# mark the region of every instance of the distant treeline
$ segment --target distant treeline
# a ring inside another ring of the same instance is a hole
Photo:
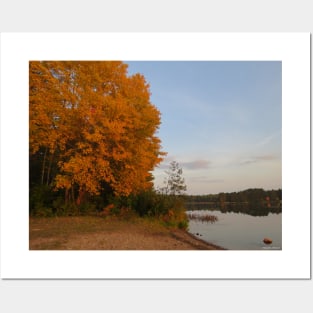
[[[281,213],[282,209],[282,189],[265,191],[264,189],[256,188],[237,192],[225,193],[202,195],[189,195],[185,198],[187,210],[210,209],[216,209],[225,212],[240,212],[256,216],[264,216],[270,213]]]

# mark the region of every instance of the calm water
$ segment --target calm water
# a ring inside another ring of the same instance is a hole
[[[189,223],[189,232],[195,235],[198,233],[198,237],[210,243],[232,250],[282,250],[282,213],[276,214],[270,213],[266,216],[253,216],[245,214],[232,212],[222,213],[221,211],[203,210],[194,210],[186,212],[201,215],[215,215],[218,219],[216,222],[212,223],[190,220]],[[266,237],[272,239],[272,244],[268,245],[264,244],[262,240]]]

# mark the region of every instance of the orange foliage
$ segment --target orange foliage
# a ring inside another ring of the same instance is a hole
[[[102,211],[98,213],[98,215],[103,216],[108,216],[112,213],[111,212],[114,208],[115,207],[114,204],[110,204],[108,205],[105,207],[104,207]]]
[[[151,187],[152,178],[150,172],[161,161],[164,154],[161,150],[160,140],[155,134],[160,124],[160,112],[150,101],[149,87],[143,76],[138,74],[131,76],[127,76],[127,65],[122,62],[112,61],[99,62],[95,61],[72,62],[66,61],[31,61],[29,74],[30,90],[29,96],[30,114],[30,154],[36,154],[42,147],[50,154],[56,154],[56,161],[58,170],[54,178],[54,184],[57,189],[68,189],[72,186],[78,186],[80,192],[87,192],[91,194],[100,194],[103,183],[111,187],[116,195],[128,195]]]

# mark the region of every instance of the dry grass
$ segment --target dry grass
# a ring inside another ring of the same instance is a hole
[[[109,217],[84,216],[80,217],[66,217],[44,218],[30,218],[29,229],[29,246],[30,250],[204,250],[217,249],[217,247],[208,244],[193,237],[193,236],[182,230],[168,228],[157,221],[150,219],[135,217],[128,219],[122,219],[114,217]]]
[[[214,223],[218,221],[218,217],[214,215],[206,215],[208,214],[203,215],[198,213],[190,212],[192,213],[188,213],[187,215],[189,219],[197,221],[206,222]]]

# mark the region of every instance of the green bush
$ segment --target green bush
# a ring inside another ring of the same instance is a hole
[[[52,202],[54,195],[54,194],[50,187],[46,185],[37,185],[30,189],[29,200],[29,211],[30,215],[35,216],[52,216],[53,214]]]
[[[186,229],[188,225],[188,220],[185,211],[184,202],[181,196],[171,195],[158,192],[152,189],[142,192],[136,195],[132,195],[127,197],[116,197],[111,194],[92,197],[90,196],[82,203],[78,206],[75,202],[65,202],[63,193],[54,191],[49,186],[41,185],[37,185],[30,190],[30,215],[43,217],[56,216],[92,215],[101,212],[103,216],[114,215],[125,218],[131,218],[135,214],[141,217],[150,217],[158,220],[170,227],[174,227]]]
[[[131,197],[131,206],[133,210],[139,214],[139,216],[147,216],[155,215],[154,208],[155,208],[156,200],[156,196],[154,192],[155,191],[149,190],[148,191],[144,191],[137,195]]]
[[[182,229],[186,229],[188,226],[188,219],[185,212],[184,202],[182,197],[173,195],[168,195],[156,192],[153,190],[148,190],[132,198],[132,209],[136,212],[141,216],[149,216],[154,217],[159,219],[166,225],[170,227],[176,227]]]
[[[179,230],[180,229],[186,230],[188,227],[188,220],[181,220],[183,221],[179,221],[177,227],[178,225]]]
[[[78,206],[78,211],[80,215],[84,215],[93,214],[97,212],[97,208],[95,203],[89,202],[84,202]]]

